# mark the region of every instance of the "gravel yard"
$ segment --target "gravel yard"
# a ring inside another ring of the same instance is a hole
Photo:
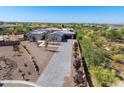
[[[48,45],[47,51],[44,46],[38,47],[34,42],[30,43],[29,41],[25,41],[21,42],[23,44],[19,46],[19,52],[13,50],[13,46],[10,46],[0,47],[0,75],[1,73],[0,78],[2,80],[21,80],[33,82],[42,86],[49,86],[53,87],[56,86],[56,87],[60,86],[64,86],[65,80],[67,83],[66,82],[66,86],[68,82],[67,81],[65,78],[71,75],[72,65],[72,46],[74,42],[73,40],[69,40],[68,42],[62,42],[60,46],[59,47],[49,46]],[[34,63],[38,66],[39,70],[39,75],[36,70],[36,65],[35,67]],[[7,60],[9,64],[8,63],[7,65],[5,60]],[[13,68],[11,71],[11,66],[13,66]],[[72,86],[74,84],[72,84],[68,86]],[[69,81],[70,82],[73,80]],[[34,61],[35,59],[35,63]],[[8,73],[10,74],[7,74]]]
[[[14,51],[12,46],[3,46],[5,47],[0,47],[0,58],[1,56],[0,64],[1,68],[0,73],[1,73],[0,78],[2,80],[22,80],[34,82],[36,81],[38,77],[35,70],[30,58],[30,57],[23,47],[21,46],[19,46],[20,53],[18,52],[16,52]],[[11,67],[14,66],[13,68]],[[2,59],[3,58],[5,59]],[[8,73],[10,74],[7,74]]]
[[[29,51],[31,56],[35,58],[36,62],[38,65],[40,69],[40,73],[42,73],[46,66],[49,62],[49,61],[52,57],[53,55],[56,51],[57,47],[48,47],[46,51],[45,48],[46,47],[39,47],[33,42],[31,43],[27,41],[21,42],[24,43],[22,44],[26,46]]]

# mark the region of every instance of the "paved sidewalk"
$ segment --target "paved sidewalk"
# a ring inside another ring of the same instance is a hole
[[[56,52],[51,59],[49,63],[42,74],[39,78],[37,82],[37,84],[42,85],[44,87],[62,87],[64,82],[64,78],[65,76],[69,76],[69,75],[71,72],[71,62],[72,48],[74,41],[75,40],[68,40],[68,42],[63,42],[59,48],[58,49],[59,52]]]

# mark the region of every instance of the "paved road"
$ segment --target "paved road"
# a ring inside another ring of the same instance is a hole
[[[39,78],[37,82],[37,84],[42,85],[44,87],[62,87],[64,82],[64,78],[65,76],[69,76],[69,75],[71,72],[71,60],[72,50],[72,46],[74,42],[74,40],[68,40],[68,42],[63,42],[59,48],[58,49],[59,52],[56,52],[51,59],[49,63],[42,74]]]

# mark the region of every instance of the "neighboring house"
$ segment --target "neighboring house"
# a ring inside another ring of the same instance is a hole
[[[53,27],[44,29],[47,33],[47,34],[52,33],[56,31],[61,31],[61,29]]]
[[[1,41],[0,44],[0,46],[10,46],[19,45],[20,43],[20,41]]]
[[[20,35],[16,35],[16,39],[22,41],[24,40],[24,35],[22,34]]]
[[[27,33],[26,36],[30,41],[35,41],[38,42],[36,41],[41,40],[45,38],[46,32],[46,31],[39,29],[37,30],[35,30]]]
[[[16,40],[17,41],[7,40],[6,41],[6,36],[0,36],[0,46],[8,46],[19,45],[20,43],[20,41]]]
[[[65,29],[67,30],[62,30],[58,28],[48,28],[46,29],[40,29],[29,32],[25,35],[30,41],[34,41],[38,42],[40,40],[45,39],[45,36],[47,36],[47,38],[51,41],[56,41],[60,42],[66,39],[75,39],[76,35],[74,34],[76,33],[69,30]]]
[[[63,41],[64,37],[64,33],[60,32],[61,31],[58,31],[48,34],[48,39],[51,41],[55,41],[59,42]]]
[[[0,35],[12,34],[11,33],[13,32],[9,31],[1,31],[0,29]]]
[[[10,24],[2,24],[4,25],[0,25],[0,28],[16,28],[17,26],[18,25]]]
[[[0,36],[0,42],[3,42],[4,41],[4,37],[2,36]]]
[[[64,34],[65,39],[75,39],[76,37],[76,36],[75,32],[73,32],[66,30],[62,30],[64,31],[60,31]]]
[[[50,40],[59,41],[59,42],[63,41],[67,39],[75,39],[76,37],[76,36],[75,32],[67,31],[68,30],[64,30],[60,31],[56,31],[52,33],[48,34],[48,39]]]

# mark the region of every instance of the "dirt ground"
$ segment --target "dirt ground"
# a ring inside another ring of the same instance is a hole
[[[46,50],[44,46],[39,47],[33,42],[31,43],[27,41],[25,41],[21,43],[24,45],[25,45],[30,53],[30,56],[33,57],[35,57],[33,58],[37,61],[36,62],[40,69],[40,73],[42,73],[45,68],[54,54],[56,52],[57,48],[58,47],[49,47],[49,45],[47,49]]]
[[[39,76],[36,71],[36,69],[33,62],[32,61],[32,56],[33,56],[35,60],[36,58],[36,63],[38,66],[40,70],[40,75],[44,69],[53,55],[55,51],[58,48],[53,48],[49,47],[47,51],[46,51],[44,47],[39,47],[41,48],[37,47],[37,45],[36,44],[32,44],[23,42],[28,48],[26,48],[30,51],[30,55],[28,52],[21,44],[19,47],[19,51],[21,52],[16,52],[13,50],[13,46],[6,46],[0,47],[0,80],[23,80],[27,81],[36,82]],[[7,59],[7,63],[6,61]]]
[[[7,71],[9,72],[6,71],[10,68],[6,65],[2,63],[4,62],[0,61],[0,63],[2,70],[0,71],[1,75],[0,79],[4,80],[7,79],[12,80],[10,79],[15,80],[21,80],[32,81],[32,82],[36,81],[38,77],[36,73],[33,65],[29,56],[25,50],[22,46],[19,46],[21,53],[20,53],[13,51],[13,47],[11,46],[2,46],[4,47],[0,47],[0,57],[5,57],[5,59],[8,59],[12,61],[16,66],[17,67],[13,68],[15,70],[11,72]],[[11,74],[7,77],[9,78],[6,78],[4,77],[6,73],[7,73]],[[9,64],[9,61],[8,62]]]

